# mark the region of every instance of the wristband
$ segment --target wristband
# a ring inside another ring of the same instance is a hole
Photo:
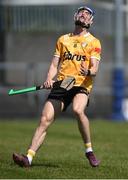
[[[86,75],[86,76],[90,76],[91,75],[91,71],[92,70],[88,69]]]

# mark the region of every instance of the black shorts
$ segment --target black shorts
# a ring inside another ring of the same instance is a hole
[[[47,99],[53,99],[62,101],[64,103],[64,107],[63,111],[65,111],[72,101],[75,95],[79,93],[83,93],[87,95],[88,97],[89,93],[86,88],[80,87],[74,86],[74,87],[67,91],[66,89],[60,87],[60,85],[62,81],[58,81],[54,83],[53,86],[53,87]],[[87,107],[89,103],[89,99],[88,102]]]

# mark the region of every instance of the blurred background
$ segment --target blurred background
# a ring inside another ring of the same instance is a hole
[[[0,0],[0,118],[33,117],[40,115],[42,107],[49,91],[44,89],[43,91],[8,97],[8,91],[12,88],[18,89],[35,85],[40,85],[45,80],[48,68],[55,49],[56,40],[60,35],[71,32],[73,31],[74,25],[73,16],[78,7],[85,5],[87,5],[95,9],[95,14],[94,23],[90,30],[96,37],[100,39],[102,46],[102,58],[98,74],[97,74],[90,100],[90,105],[87,110],[88,116],[92,118],[105,118],[122,121],[128,121],[128,85],[127,87],[128,72],[128,0],[84,0]],[[70,106],[66,113],[67,116],[72,116],[72,111]]]

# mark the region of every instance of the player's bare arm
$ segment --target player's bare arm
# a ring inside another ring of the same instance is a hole
[[[45,88],[52,88],[54,81],[55,80],[53,80],[57,73],[57,71],[59,63],[59,57],[54,56],[52,60],[52,62],[49,69],[46,80],[45,80],[44,84]]]
[[[95,59],[96,58],[91,58],[91,62],[90,75],[95,76],[96,76],[97,72],[98,72],[99,64],[99,60]]]
[[[81,65],[81,69],[80,70],[81,74],[85,76],[89,75],[92,76],[96,76],[97,70],[98,72],[99,64],[99,60],[95,59],[96,58],[91,58],[91,68],[89,69],[88,70],[85,66]]]

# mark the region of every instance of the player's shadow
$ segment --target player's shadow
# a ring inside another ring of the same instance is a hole
[[[50,163],[35,163],[31,166],[34,167],[46,167],[55,168],[59,168],[61,166]]]

